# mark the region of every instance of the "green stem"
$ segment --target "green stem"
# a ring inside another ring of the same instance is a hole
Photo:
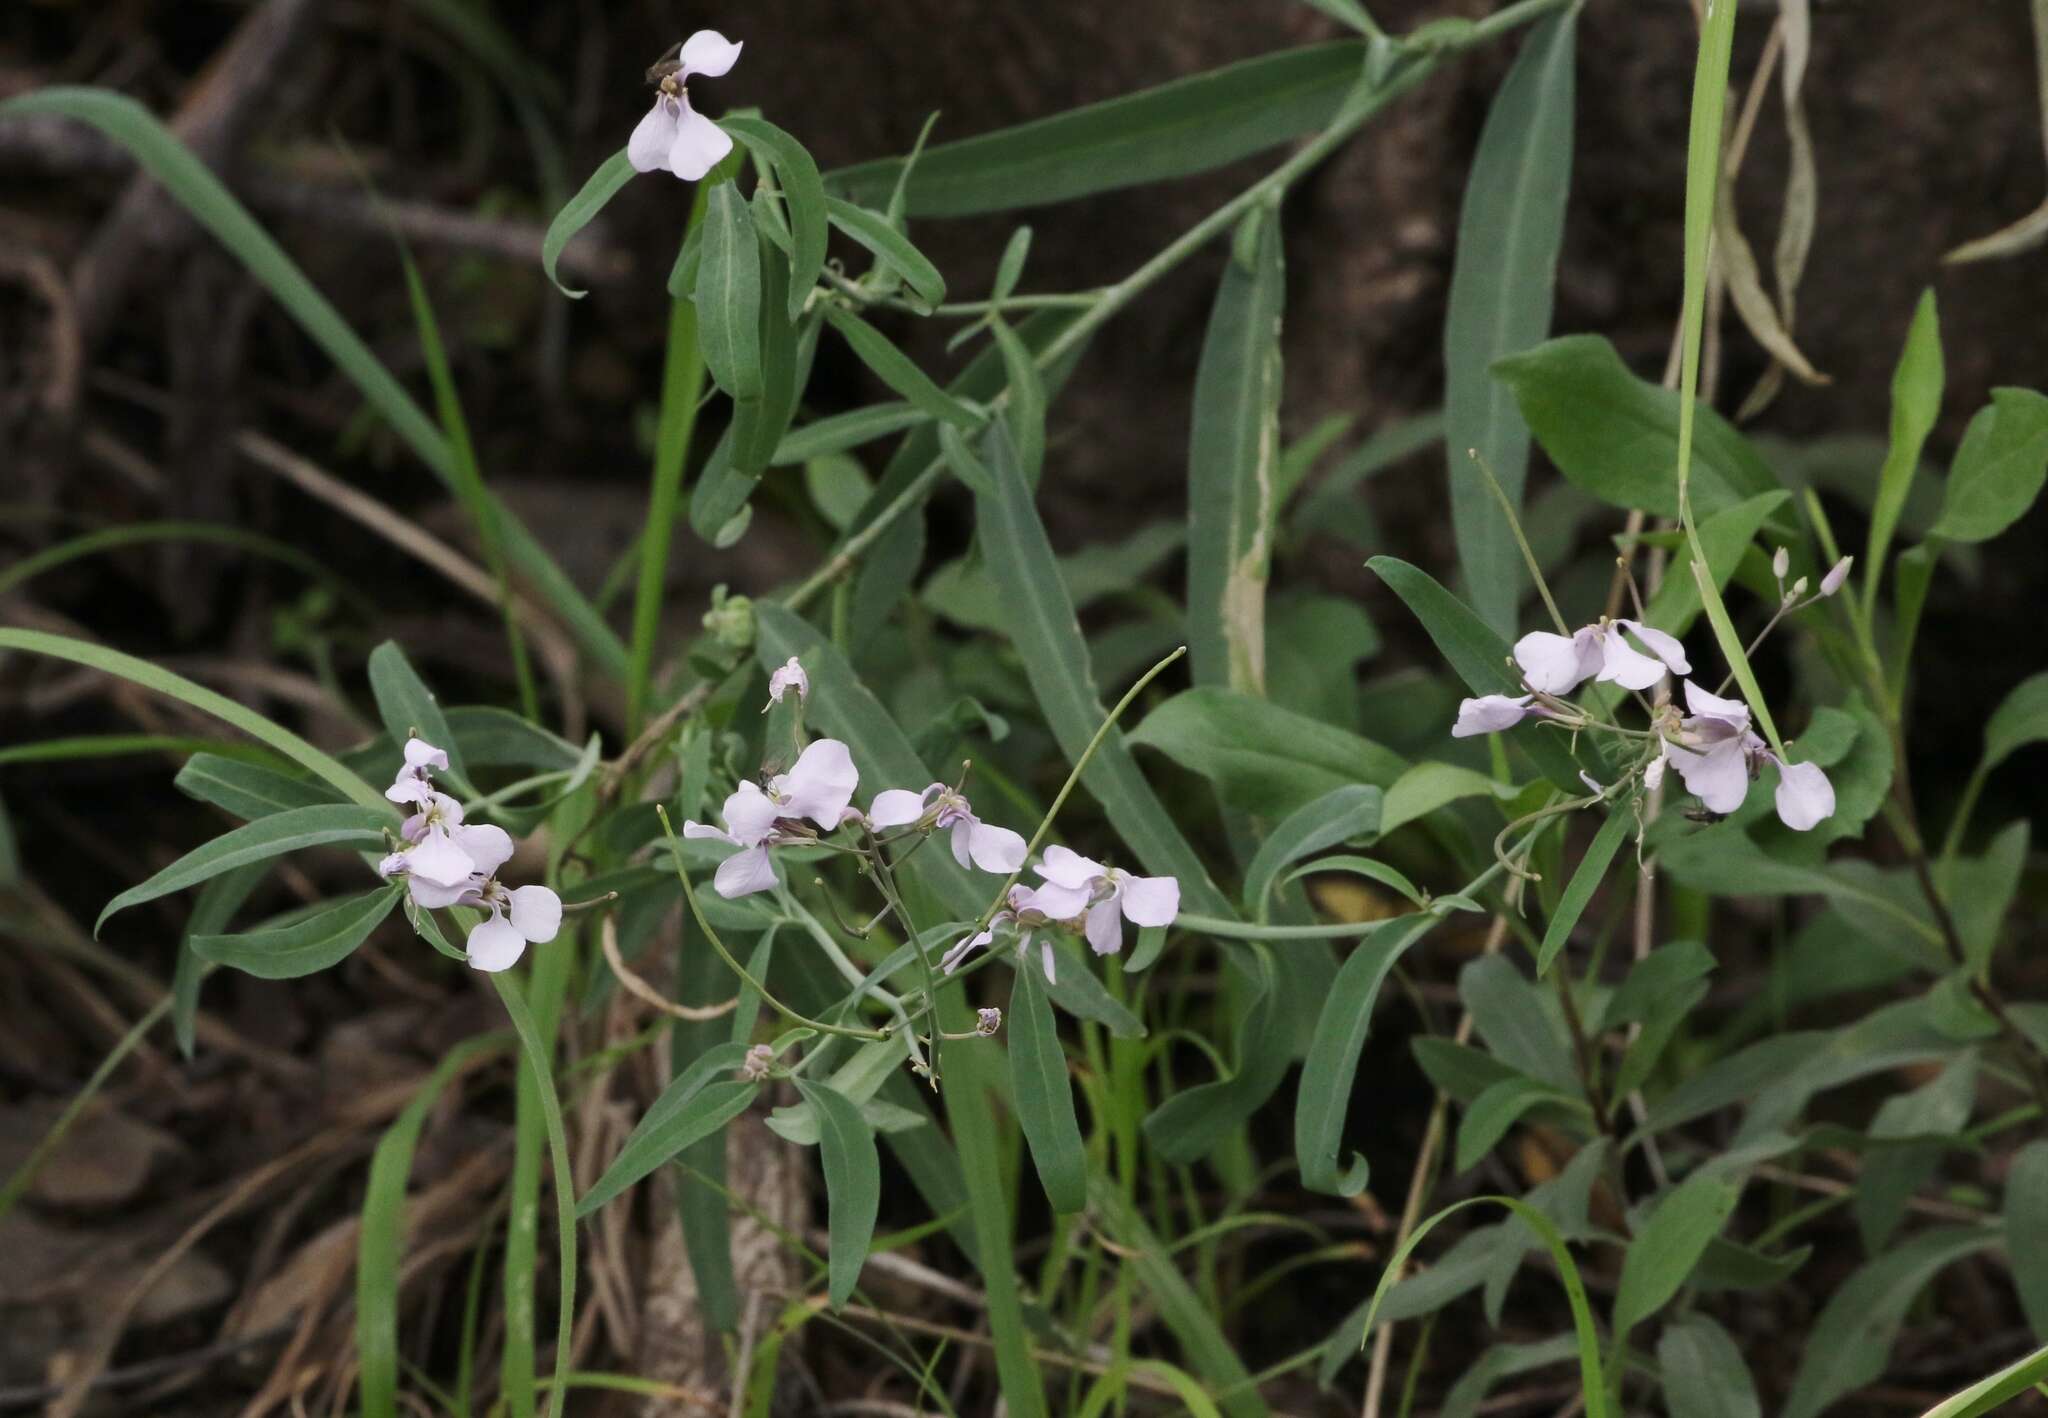
[[[782,1003],[734,957],[705,916],[682,861],[680,844],[673,832],[665,806],[657,803],[656,808],[683,891],[684,898],[698,926],[724,962],[744,983],[751,987],[770,1008],[792,1023],[825,1034],[871,1041],[891,1038],[890,1032],[843,1027],[806,1016]]]

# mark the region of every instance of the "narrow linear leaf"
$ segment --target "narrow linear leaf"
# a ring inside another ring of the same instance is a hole
[[[1253,917],[1263,919],[1267,897],[1280,870],[1304,857],[1355,838],[1371,836],[1379,830],[1383,795],[1378,787],[1354,784],[1339,788],[1296,811],[1276,826],[1261,844],[1245,874],[1245,908]]]
[[[333,966],[353,952],[394,908],[405,892],[394,887],[383,887],[334,903],[283,926],[237,934],[193,936],[190,947],[200,958],[266,979],[293,979]]]
[[[1671,1418],[1760,1418],[1761,1407],[1746,1363],[1736,1343],[1720,1325],[1703,1313],[1693,1313],[1665,1326],[1657,1347],[1658,1366]]]
[[[695,290],[699,346],[705,365],[721,389],[736,401],[760,400],[763,390],[760,329],[762,294],[760,246],[746,200],[739,195],[737,182],[722,182],[710,190],[703,232],[702,255]]]
[[[1681,1183],[1658,1203],[1626,1252],[1613,1313],[1613,1325],[1618,1335],[1625,1337],[1632,1328],[1654,1314],[1676,1294],[1732,1212],[1741,1192],[1738,1184],[1701,1171]]]
[[[542,266],[550,281],[565,295],[573,299],[581,299],[589,292],[565,286],[557,273],[559,258],[569,241],[586,226],[635,175],[626,151],[622,148],[604,161],[550,222],[542,241]]]
[[[1087,1200],[1087,1173],[1084,1145],[1075,1111],[1064,1052],[1039,978],[1036,958],[1020,962],[1015,972],[1007,1028],[1013,1092],[1019,1121],[1046,1196],[1055,1213],[1070,1214],[1082,1210]]]
[[[402,745],[411,732],[449,754],[449,773],[458,785],[468,782],[460,747],[435,696],[395,642],[386,640],[372,651],[367,662],[368,679],[382,721],[394,744]]]
[[[1924,445],[1938,415],[1946,377],[1935,294],[1930,288],[1919,299],[1893,378],[1890,438],[1886,457],[1878,477],[1864,566],[1867,605],[1883,575],[1885,559],[1919,464]]]
[[[331,786],[316,780],[290,775],[258,764],[205,752],[193,753],[174,779],[174,786],[196,800],[211,804],[247,822],[290,809],[337,803],[337,795]]]
[[[576,1204],[577,1218],[586,1217],[698,1140],[714,1134],[747,1109],[760,1089],[757,1083],[730,1079],[703,1084],[688,1094],[685,1101],[663,1116],[658,1126],[649,1127],[649,1120],[644,1118],[608,1168]]]
[[[824,315],[866,366],[889,387],[926,414],[967,430],[979,422],[974,414],[944,390],[879,331],[858,316],[836,306],[826,306]]]
[[[934,307],[943,302],[946,292],[946,283],[938,268],[904,235],[879,214],[838,198],[826,197],[825,208],[831,223],[899,275],[927,307]]]
[[[1539,976],[1547,975],[1554,960],[1567,943],[1572,932],[1602,881],[1635,818],[1622,804],[1614,804],[1608,810],[1607,815],[1566,887],[1550,920],[1539,948],[1536,967]]]
[[[1490,108],[1464,189],[1444,331],[1446,441],[1453,524],[1464,587],[1479,618],[1504,638],[1513,634],[1524,569],[1506,515],[1468,449],[1482,456],[1513,507],[1519,508],[1526,479],[1529,433],[1510,389],[1492,377],[1495,361],[1538,344],[1548,333],[1572,166],[1576,6],[1570,6],[1534,25]]]
[[[880,1198],[879,1159],[873,1130],[852,1101],[832,1087],[796,1077],[798,1091],[819,1118],[821,1156],[828,1194],[828,1294],[833,1307],[843,1306],[853,1294],[872,1239]]]
[[[788,292],[783,304],[788,322],[795,322],[824,268],[828,239],[828,201],[819,169],[807,149],[788,132],[758,117],[730,115],[720,121],[720,126],[741,139],[756,156],[772,162],[788,213],[793,241]]]
[[[370,850],[383,843],[382,830],[392,825],[390,813],[371,808],[337,803],[291,809],[252,821],[200,846],[140,884],[121,893],[108,902],[95,923],[94,936],[115,912],[191,887],[232,869],[293,851],[321,845],[346,845]]]

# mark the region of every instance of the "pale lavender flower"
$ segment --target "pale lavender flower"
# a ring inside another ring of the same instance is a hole
[[[775,1053],[770,1045],[763,1043],[754,1045],[748,1049],[739,1072],[742,1081],[759,1082],[767,1079],[775,1061]]]
[[[559,931],[563,910],[559,896],[546,886],[531,884],[509,890],[496,880],[486,880],[476,888],[475,898],[461,904],[480,906],[489,914],[466,937],[466,952],[473,967],[486,972],[502,971],[517,963],[528,944],[549,943]]]
[[[1709,693],[1687,680],[1684,691],[1692,713],[1681,720],[1676,741],[1666,737],[1660,756],[1645,773],[1646,786],[1655,789],[1667,763],[1678,772],[1686,787],[1710,812],[1725,815],[1739,808],[1755,775],[1766,760],[1779,768],[1780,781],[1773,798],[1780,819],[1795,831],[1808,831],[1835,812],[1835,792],[1821,767],[1811,763],[1789,764],[1770,750],[1750,728],[1750,710],[1746,704]]]
[[[1519,639],[1513,654],[1530,690],[1555,696],[1569,693],[1588,678],[1618,683],[1631,690],[1644,690],[1659,682],[1667,672],[1683,675],[1691,671],[1681,643],[1675,637],[1635,620],[1618,619],[1611,622],[1584,626],[1569,636],[1535,631]],[[1639,650],[1623,632],[1624,628],[1650,652]]]
[[[389,801],[404,804],[426,803],[433,795],[431,772],[436,769],[447,770],[450,761],[446,752],[416,737],[410,737],[403,748],[404,765],[384,795]]]
[[[1513,697],[1497,694],[1461,700],[1456,721],[1451,730],[1452,736],[1459,738],[1494,733],[1513,727],[1531,714],[1542,712],[1531,708],[1532,695]]]
[[[1171,924],[1179,912],[1180,887],[1172,876],[1138,877],[1117,868],[1107,867],[1061,846],[1047,847],[1036,870],[1048,884],[1038,889],[1038,900],[1049,916],[1061,920],[1086,910],[1085,934],[1096,954],[1115,954],[1122,945],[1121,917],[1141,927],[1161,927]]]
[[[963,795],[943,783],[933,783],[920,794],[906,789],[888,789],[877,795],[865,820],[875,829],[916,824],[927,830],[947,830],[954,858],[964,868],[971,864],[991,873],[1006,874],[1021,869],[1029,847],[1023,837],[1015,831],[981,821]]]
[[[776,703],[780,703],[788,690],[794,689],[797,693],[800,703],[807,701],[809,686],[808,677],[796,657],[790,657],[786,663],[771,673],[769,681],[769,705],[764,705],[763,712]]]
[[[635,128],[626,147],[630,164],[641,173],[666,169],[685,181],[699,181],[731,151],[734,141],[717,124],[693,111],[685,85],[692,76],[720,77],[728,72],[738,60],[743,44],[729,41],[716,31],[699,30],[680,45],[678,70],[663,78],[652,109]]]
[[[724,830],[692,821],[684,823],[684,837],[722,840],[743,849],[719,864],[713,886],[724,898],[733,899],[773,887],[777,881],[769,853],[771,846],[812,841],[815,835],[800,822],[806,818],[828,832],[841,824],[859,779],[846,744],[834,739],[818,739],[807,747],[789,772],[773,777],[765,789],[746,780],[723,803]]]
[[[998,927],[1012,927],[1016,933],[1016,946],[1020,960],[1026,960],[1033,937],[1047,928],[1080,913],[1071,899],[1046,887],[1032,888],[1017,883],[1010,888],[1007,907],[991,917],[986,928],[974,935],[960,939],[941,958],[941,971],[951,975],[974,950],[992,944]],[[1040,963],[1048,983],[1056,983],[1056,951],[1050,940],[1040,940]]]

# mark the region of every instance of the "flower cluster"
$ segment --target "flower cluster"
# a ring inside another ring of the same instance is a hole
[[[403,844],[380,861],[377,870],[386,880],[402,876],[414,902],[426,909],[460,906],[486,910],[486,919],[471,930],[465,943],[469,962],[481,971],[501,971],[515,964],[528,945],[552,941],[559,928],[562,910],[558,895],[543,885],[529,885],[508,890],[495,875],[514,853],[511,836],[495,825],[465,823],[461,803],[433,788],[432,771],[450,766],[446,752],[414,736],[404,746],[404,765],[384,795],[391,801],[416,808],[400,829]]]
[[[719,77],[728,73],[738,59],[743,46],[712,30],[699,30],[682,43],[672,64],[658,65],[657,94],[653,108],[637,125],[627,143],[628,160],[641,173],[665,170],[686,181],[700,180],[730,152],[734,142],[718,124],[692,110],[685,84],[692,76]]]
[[[719,864],[712,885],[729,900],[774,888],[778,882],[772,854],[776,847],[818,845],[825,833],[852,826],[871,836],[897,829],[905,836],[945,833],[958,865],[996,874],[1020,873],[1027,861],[1028,843],[1018,832],[981,820],[960,788],[935,782],[921,791],[894,787],[878,793],[865,814],[851,806],[859,778],[846,743],[825,737],[806,746],[793,766],[762,784],[742,780],[722,805],[723,827],[686,820],[685,838],[720,840],[740,849]],[[1116,953],[1122,947],[1122,919],[1140,926],[1168,926],[1179,913],[1179,885],[1173,877],[1138,877],[1056,846],[1047,848],[1035,870],[1043,879],[1037,886],[1012,885],[1006,904],[979,933],[958,941],[941,960],[949,973],[975,948],[991,943],[999,926],[1015,929],[1021,954],[1038,932],[1060,927],[1085,936],[1098,954]],[[771,703],[792,689],[805,697],[810,684],[794,657],[771,678]],[[1049,940],[1041,940],[1042,962],[1048,981],[1055,977],[1055,955]]]
[[[1818,764],[1786,762],[1752,731],[1749,706],[1706,691],[1686,678],[1682,681],[1689,714],[1681,714],[1661,691],[1652,713],[1651,746],[1630,772],[1641,774],[1645,787],[1654,790],[1670,767],[1708,812],[1724,816],[1740,807],[1766,762],[1778,768],[1775,803],[1781,820],[1796,831],[1808,831],[1835,812],[1835,790]],[[1452,731],[1454,738],[1501,732],[1531,717],[1578,730],[1625,732],[1562,699],[1586,682],[1609,682],[1637,692],[1659,687],[1667,675],[1688,676],[1692,668],[1678,639],[1636,620],[1618,619],[1584,626],[1569,636],[1536,631],[1517,640],[1512,653],[1527,693],[1515,696],[1496,694],[1462,700]],[[1815,600],[1834,594],[1848,575],[1846,558],[1828,573]],[[1779,615],[1805,604],[1803,580],[1782,595]],[[1773,566],[1782,584],[1785,558],[1782,553]]]

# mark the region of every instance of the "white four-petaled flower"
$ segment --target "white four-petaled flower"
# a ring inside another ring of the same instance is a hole
[[[432,788],[431,771],[450,766],[446,752],[415,737],[404,746],[404,765],[386,795],[391,801],[415,804],[419,809],[400,829],[406,845],[381,860],[377,871],[386,878],[403,875],[410,894],[419,907],[431,910],[457,906],[485,909],[487,917],[470,931],[465,944],[471,965],[488,973],[507,969],[521,957],[527,944],[551,941],[559,929],[562,909],[558,895],[546,886],[530,885],[509,890],[496,880],[496,872],[513,856],[514,844],[505,829],[489,824],[466,824],[460,802]]]
[[[1777,767],[1780,779],[1773,798],[1779,818],[1794,831],[1808,831],[1835,812],[1835,793],[1824,771],[1816,763],[1789,763],[1769,749],[1751,729],[1748,705],[1707,692],[1688,680],[1684,685],[1689,714],[1680,720],[1675,736],[1665,735],[1660,756],[1645,770],[1645,785],[1655,789],[1667,764],[1678,772],[1685,786],[1710,811],[1723,815],[1734,812],[1745,800],[1753,774],[1766,760]]]
[[[677,71],[663,79],[653,107],[635,128],[626,147],[630,164],[641,173],[666,170],[687,181],[700,180],[732,150],[733,140],[715,122],[693,111],[685,85],[692,76],[718,77],[728,73],[739,57],[742,43],[729,41],[716,31],[699,30],[680,45]]]
[[[813,835],[800,824],[807,818],[824,831],[841,825],[859,778],[846,745],[835,739],[819,739],[808,745],[789,772],[774,777],[765,788],[743,780],[721,806],[725,829],[690,821],[684,823],[684,837],[722,840],[743,849],[719,864],[713,884],[720,895],[730,900],[774,887],[777,881],[769,852],[771,846],[811,840]]]
[[[1566,695],[1587,679],[1618,683],[1631,690],[1644,690],[1658,683],[1667,672],[1683,675],[1691,671],[1682,645],[1675,637],[1635,620],[1621,619],[1584,626],[1570,636],[1534,631],[1515,642],[1514,657],[1530,690],[1551,695]],[[1623,632],[1624,628],[1650,652],[1645,655]]]
[[[952,854],[963,868],[971,864],[991,873],[1007,873],[1021,869],[1029,847],[1024,838],[1014,831],[982,821],[962,794],[942,783],[933,783],[920,794],[906,789],[888,789],[877,795],[866,817],[870,826],[881,828],[923,823],[933,830],[949,831]]]
[[[1036,903],[1053,919],[1065,919],[1086,912],[1085,934],[1096,954],[1115,954],[1123,944],[1120,916],[1141,927],[1167,926],[1179,915],[1180,887],[1172,876],[1138,877],[1117,868],[1107,867],[1059,845],[1046,849],[1036,870],[1047,881],[1036,892]]]
[[[785,664],[772,672],[769,681],[769,704],[763,706],[763,712],[776,703],[780,703],[789,690],[794,689],[797,693],[800,703],[807,701],[809,686],[808,678],[798,659],[792,655]]]

